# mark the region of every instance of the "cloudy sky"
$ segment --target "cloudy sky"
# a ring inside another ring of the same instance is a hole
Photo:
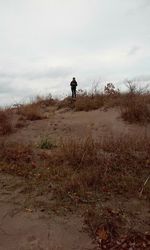
[[[67,94],[69,90],[69,83],[73,76],[76,76],[79,84],[79,88],[90,88],[94,81],[100,83],[110,81],[120,85],[125,78],[139,80],[143,83],[150,81],[150,0],[12,0],[0,0],[0,105],[5,104],[23,101],[28,97],[40,94],[51,93],[58,96]]]

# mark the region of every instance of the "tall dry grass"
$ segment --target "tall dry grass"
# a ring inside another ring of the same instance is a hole
[[[129,138],[125,136],[117,137],[111,135],[96,141],[91,137],[80,140],[73,139],[62,141],[59,148],[48,156],[47,161],[47,169],[49,169],[50,178],[58,183],[56,186],[55,191],[56,197],[63,199],[67,197],[72,201],[78,203],[93,199],[104,193],[108,195],[116,194],[115,195],[123,194],[125,196],[138,196],[141,187],[146,178],[149,174],[150,160],[150,154],[149,156],[150,146],[149,139],[145,137],[141,138],[137,137],[131,137]],[[150,190],[149,183],[144,190],[144,194],[148,197]]]
[[[149,95],[137,94],[128,94],[123,100],[120,106],[121,110],[121,117],[126,121],[133,123],[146,123],[150,122],[150,99]]]
[[[86,199],[94,199],[98,196],[104,193],[108,195],[115,194],[123,194],[129,196],[137,195],[146,178],[149,174],[150,160],[150,145],[149,138],[145,137],[141,138],[137,136],[129,137],[125,136],[117,137],[110,135],[96,141],[90,136],[84,139],[78,140],[73,138],[61,141],[57,148],[52,148],[48,153],[41,151],[36,155],[35,150],[22,145],[11,145],[4,143],[0,149],[0,169],[5,172],[20,175],[40,183],[42,185],[48,185],[49,182],[54,184],[54,196],[58,198],[76,201],[82,201]],[[150,193],[150,187],[148,182],[143,192],[147,197]]]
[[[18,112],[18,114],[24,117],[25,119],[30,120],[32,121],[37,120],[45,119],[45,116],[44,116],[39,103],[32,103],[24,105],[23,105],[19,107]]]
[[[147,91],[147,93],[121,93],[118,91],[114,92],[99,93],[98,92],[92,93],[82,92],[77,96],[76,100],[75,100],[70,97],[65,98],[64,100],[60,101],[57,102],[57,106],[59,109],[62,108],[66,108],[71,109],[75,111],[88,111],[98,109],[103,107],[105,111],[106,110],[110,108],[118,108],[120,111],[121,117],[126,121],[133,123],[149,123],[150,121],[150,95]]]
[[[36,96],[35,98],[31,99],[29,103],[20,105],[17,105],[16,109],[17,113],[18,114],[25,118],[24,119],[33,121],[35,120],[39,120],[47,118],[44,114],[46,107],[52,107],[56,105],[57,103],[57,99],[53,99],[51,95],[47,95],[49,96]]]
[[[102,94],[94,93],[96,94],[92,94],[82,95],[78,96],[75,103],[75,111],[88,111],[98,109],[104,106],[104,98],[103,94]]]
[[[13,126],[11,118],[12,120],[12,118],[10,114],[9,110],[0,109],[0,134],[3,135],[10,134],[13,130]]]

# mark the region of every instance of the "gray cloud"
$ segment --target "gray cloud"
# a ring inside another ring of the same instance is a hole
[[[132,80],[135,81],[143,83],[142,82],[150,83],[150,75],[141,75],[139,76],[133,77]]]
[[[150,7],[150,1],[148,0],[141,0],[141,7],[145,8]]]
[[[42,70],[35,70],[23,73],[21,76],[22,77],[23,77],[30,80],[45,79],[56,79],[61,77],[65,77],[69,75],[70,75],[71,69],[67,68],[59,67],[55,67],[51,68]]]
[[[0,81],[7,80],[7,79],[12,80],[20,78],[31,80],[44,79],[56,79],[60,77],[64,77],[70,74],[71,70],[70,68],[60,67],[53,67],[41,70],[43,69],[36,69],[34,68],[24,72],[9,72],[9,70],[1,72],[0,73]]]
[[[10,82],[6,81],[0,81],[0,94],[9,93],[11,93],[13,91],[13,87],[11,86]]]
[[[0,97],[6,93],[7,102],[11,96],[23,97],[33,93],[41,93],[52,92],[57,94],[69,92],[69,82],[72,77],[76,76],[79,82],[81,88],[87,87],[93,81],[101,77],[110,81],[119,81],[126,77],[131,79],[135,75],[139,75],[144,76],[149,74],[150,56],[150,37],[149,33],[150,19],[149,10],[150,0],[128,0],[124,1],[116,0],[96,0],[92,1],[82,0],[29,0],[23,1],[17,0],[7,1],[0,1],[0,74]]]
[[[140,49],[140,47],[138,46],[134,46],[129,50],[128,55],[131,56],[138,54],[137,53]]]

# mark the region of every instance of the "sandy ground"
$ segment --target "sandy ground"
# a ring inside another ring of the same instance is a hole
[[[0,183],[0,250],[56,250],[89,249],[93,249],[94,246],[89,236],[83,229],[83,218],[79,215],[57,216],[52,214],[48,214],[36,209],[31,208],[30,204],[28,201],[28,195],[23,193],[24,181],[19,178],[1,174],[0,177],[1,182]]]
[[[25,181],[17,177],[0,174],[0,250],[56,250],[60,249],[67,250],[94,249],[94,246],[90,237],[83,229],[83,219],[80,215],[58,216],[48,215],[42,211],[35,210],[31,209],[28,202],[29,198],[25,193],[23,189]],[[38,145],[42,138],[47,137],[55,141],[59,140],[60,138],[75,137],[81,138],[90,134],[95,138],[101,137],[111,133],[117,135],[125,134],[128,135],[134,134],[150,136],[150,126],[131,125],[127,123],[123,122],[117,109],[109,109],[108,111],[100,110],[85,112],[77,112],[62,110],[57,110],[51,114],[50,114],[48,119],[31,122],[28,122],[24,128],[17,129],[15,132],[8,136],[0,137],[0,140],[4,140],[4,141]],[[145,205],[144,203],[139,206],[140,202],[138,200],[138,207],[140,208],[139,215],[143,210],[145,215],[143,219],[148,218],[149,212],[146,205],[146,210],[144,210]],[[133,201],[130,207],[137,208],[137,201]]]
[[[48,197],[44,196],[38,196],[34,193],[26,192],[27,184],[25,180],[14,176],[0,174],[0,250],[94,250],[99,249],[90,237],[85,228],[84,220],[81,212],[71,213],[62,213],[58,215],[49,209]],[[137,199],[138,198],[128,200],[123,198],[119,199],[115,197],[111,200],[100,201],[99,205],[103,208],[116,210],[120,209],[125,212],[124,214],[125,218],[128,218],[128,227],[143,233],[149,231],[149,223],[150,213],[148,201]],[[36,201],[43,203],[48,209],[38,208],[32,205]]]
[[[93,249],[90,237],[82,231],[82,226],[81,219],[75,217],[69,218],[55,217],[55,219],[50,219],[48,220],[39,213],[18,212],[17,214],[13,215],[13,211],[14,207],[9,204],[4,204],[0,206],[0,218],[1,222],[0,231],[0,250],[17,250],[15,249],[23,250],[27,250],[32,249],[37,250],[66,249]]]
[[[87,112],[77,112],[61,110],[56,111],[47,119],[38,121],[30,122],[23,128],[19,129],[14,133],[10,135],[5,137],[5,140],[13,142],[29,144],[38,144],[42,138],[47,137],[55,141],[61,138],[72,137],[79,137],[79,138],[87,136],[91,133],[94,138],[96,138],[110,134],[120,135],[123,134],[129,135],[136,134],[139,136],[147,135],[150,136],[150,125],[144,126],[136,125],[132,125],[124,122],[120,117],[119,111],[116,109],[109,109],[108,111],[100,110],[93,111]]]

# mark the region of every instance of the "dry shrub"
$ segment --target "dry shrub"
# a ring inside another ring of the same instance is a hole
[[[49,167],[55,166],[55,171],[57,168],[57,177],[60,177],[61,184],[57,188],[57,194],[64,198],[67,194],[82,197],[87,197],[89,192],[95,192],[115,193],[119,194],[123,193],[130,194],[138,194],[138,191],[148,173],[148,169],[150,162],[150,157],[149,153],[150,149],[150,143],[148,138],[128,137],[124,136],[117,138],[109,135],[107,138],[103,138],[99,141],[94,141],[91,137],[78,141],[73,139],[61,142],[61,147],[48,156]],[[63,174],[65,170],[65,176]]]
[[[132,123],[134,122],[141,123],[145,123],[150,122],[150,107],[148,101],[147,103],[148,98],[144,95],[134,94],[128,94],[124,103],[122,103],[121,108],[121,115],[124,120]]]
[[[49,106],[53,106],[57,104],[57,100],[52,98],[52,95],[50,94],[46,96],[40,96],[38,95],[33,101],[34,104],[37,104],[44,107],[45,105],[45,107]]]
[[[81,90],[80,90],[77,95],[77,98],[75,99],[71,98],[73,97],[68,97],[63,100],[58,102],[57,105],[58,109],[63,108],[67,108],[72,109],[76,111],[87,111],[94,110],[100,108],[104,105],[104,98],[103,94],[95,93],[90,93],[84,92]]]
[[[13,143],[7,143],[1,142],[0,147],[0,170],[6,173],[20,175],[18,176],[28,177],[33,176],[33,172],[34,168],[32,167],[33,153],[30,146],[26,146],[21,144]]]
[[[14,164],[16,163],[20,165],[23,163],[30,163],[31,161],[32,150],[31,149],[29,146],[21,145],[23,144],[11,143],[1,143],[0,146],[0,158],[1,162],[2,160],[8,163]]]
[[[74,109],[75,107],[75,101],[76,100],[72,99],[72,97],[68,97],[64,98],[64,99],[57,102],[57,109],[67,108],[70,109]]]
[[[44,119],[48,117],[42,114],[44,113],[46,109],[45,108],[49,106],[53,106],[56,105],[57,101],[58,100],[54,100],[51,95],[49,95],[45,97],[43,96],[38,96],[32,100],[31,99],[30,103],[22,105],[17,105],[16,108],[17,114],[21,115],[21,116],[27,120],[31,120],[31,121]]]
[[[24,105],[19,108],[18,114],[19,114],[23,116],[28,120],[32,120],[31,121],[44,119],[46,118],[42,113],[42,111],[39,104],[35,103],[31,103],[31,104]]]
[[[26,124],[24,120],[20,121],[22,120],[18,120],[15,126],[17,128],[22,128],[26,126]]]
[[[83,165],[91,164],[95,164],[97,159],[97,155],[96,144],[92,137],[90,136],[88,137],[80,140],[80,139],[71,138],[64,141],[61,141],[60,148],[61,154],[63,158],[64,161],[68,164],[77,168],[83,167]]]
[[[58,198],[70,200],[71,198],[71,202],[78,202],[89,199],[93,199],[103,193],[108,195],[115,194],[121,194],[129,196],[137,195],[149,173],[150,161],[150,143],[149,138],[134,136],[130,137],[124,136],[117,137],[110,135],[96,141],[90,136],[84,139],[78,140],[75,138],[65,140],[61,140],[57,148],[53,148],[47,151],[38,150],[38,154],[34,155],[31,149],[27,146],[11,144],[1,144],[0,151],[0,169],[6,172],[32,178],[40,183],[40,185],[45,185],[45,183],[53,183],[54,187],[54,195]],[[143,195],[148,196],[150,192],[148,183],[144,189]]]
[[[95,110],[105,106],[106,107],[111,107],[118,106],[120,103],[120,94],[119,90],[115,90],[115,88],[113,84],[110,83],[106,85],[104,89],[104,93],[101,92],[97,90],[97,87],[96,87],[91,91],[88,94],[86,91],[80,90],[78,91],[78,95],[75,104],[75,110],[78,111],[86,111]]]
[[[84,221],[87,226],[87,230],[100,246],[99,250],[100,249],[105,249],[109,250],[116,249],[122,250],[120,249],[149,249],[149,240],[150,236],[149,232],[143,232],[143,228],[141,227],[142,223],[140,223],[138,231],[134,226],[134,229],[132,225],[137,224],[138,226],[139,221],[143,222],[143,217],[139,218],[136,213],[132,214],[133,213],[129,214],[126,209],[119,208],[114,210],[114,206],[113,209],[111,204],[109,207],[101,206],[94,206],[87,209],[84,215]]]
[[[12,124],[11,117],[8,110],[0,110],[0,134],[4,135],[9,134],[13,131],[13,126]]]
[[[86,95],[82,95],[77,97],[75,104],[75,110],[78,111],[85,111],[94,110],[100,108],[104,105],[104,96],[101,94],[97,94],[91,95],[93,94],[88,94]]]

